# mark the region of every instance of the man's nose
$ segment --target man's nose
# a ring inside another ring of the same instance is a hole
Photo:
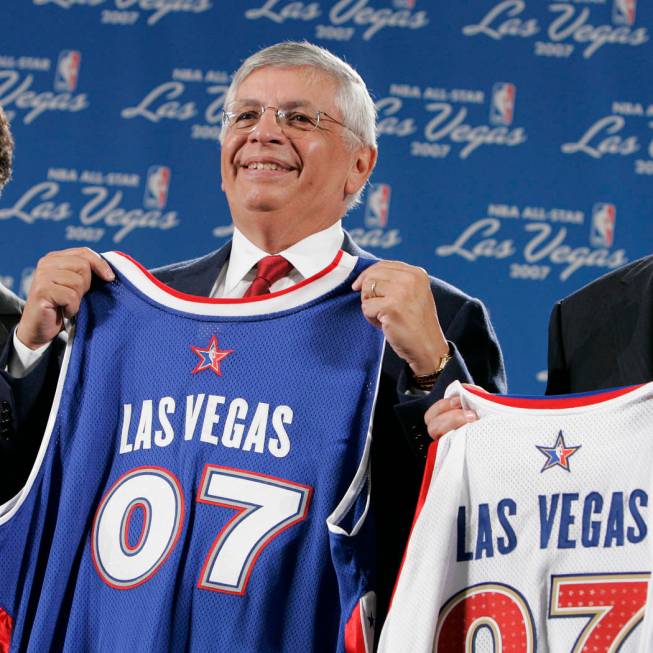
[[[252,130],[249,135],[249,140],[263,142],[282,142],[286,137],[277,120],[276,108],[272,107],[266,107],[261,117]]]

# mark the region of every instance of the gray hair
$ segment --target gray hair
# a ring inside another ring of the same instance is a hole
[[[326,49],[306,41],[300,42],[286,41],[265,48],[253,54],[244,61],[234,75],[224,100],[225,107],[232,102],[241,83],[256,70],[265,67],[287,68],[310,67],[325,73],[337,82],[338,88],[334,100],[344,123],[353,134],[345,130],[346,137],[350,146],[354,147],[358,142],[354,135],[365,145],[376,148],[376,108],[365,83],[353,67]],[[348,199],[348,209],[358,204],[363,188]],[[223,122],[220,137],[220,143],[224,140],[226,128]]]
[[[11,177],[14,146],[14,142],[11,134],[6,116],[0,105],[0,192]]]

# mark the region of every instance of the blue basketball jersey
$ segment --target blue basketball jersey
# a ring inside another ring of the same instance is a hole
[[[51,416],[38,458],[25,488],[0,509],[0,650],[25,651],[107,652],[126,651],[343,652],[370,650],[373,618],[373,542],[369,515],[371,423],[384,344],[382,333],[366,322],[350,284],[370,262],[342,253],[321,273],[285,291],[246,300],[203,299],[179,293],[161,284],[127,256],[112,252],[105,255],[117,273],[112,284],[96,282],[83,301],[68,344]]]

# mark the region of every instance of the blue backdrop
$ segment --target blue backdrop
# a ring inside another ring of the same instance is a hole
[[[219,122],[223,98],[231,74],[252,51],[281,40],[305,38],[333,50],[358,68],[373,93],[380,115],[379,162],[362,205],[344,223],[360,244],[380,256],[415,263],[482,299],[489,308],[505,352],[511,392],[543,392],[548,314],[554,301],[613,268],[653,251],[651,188],[653,169],[653,9],[650,3],[622,0],[525,1],[351,0],[304,2],[280,0],[18,0],[2,4],[0,26],[0,101],[11,118],[17,146],[14,178],[0,199],[0,281],[24,295],[39,256],[53,249],[86,245],[98,251],[120,248],[148,266],[201,255],[223,244],[232,232],[226,202],[219,188]]]

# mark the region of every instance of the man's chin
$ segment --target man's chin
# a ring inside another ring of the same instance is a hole
[[[257,197],[249,199],[242,204],[244,210],[251,213],[264,212],[270,212],[279,209],[284,203],[269,197]]]
[[[251,213],[268,213],[281,210],[289,205],[289,200],[285,197],[280,197],[273,194],[265,193],[261,193],[248,197],[244,203],[245,210]]]

